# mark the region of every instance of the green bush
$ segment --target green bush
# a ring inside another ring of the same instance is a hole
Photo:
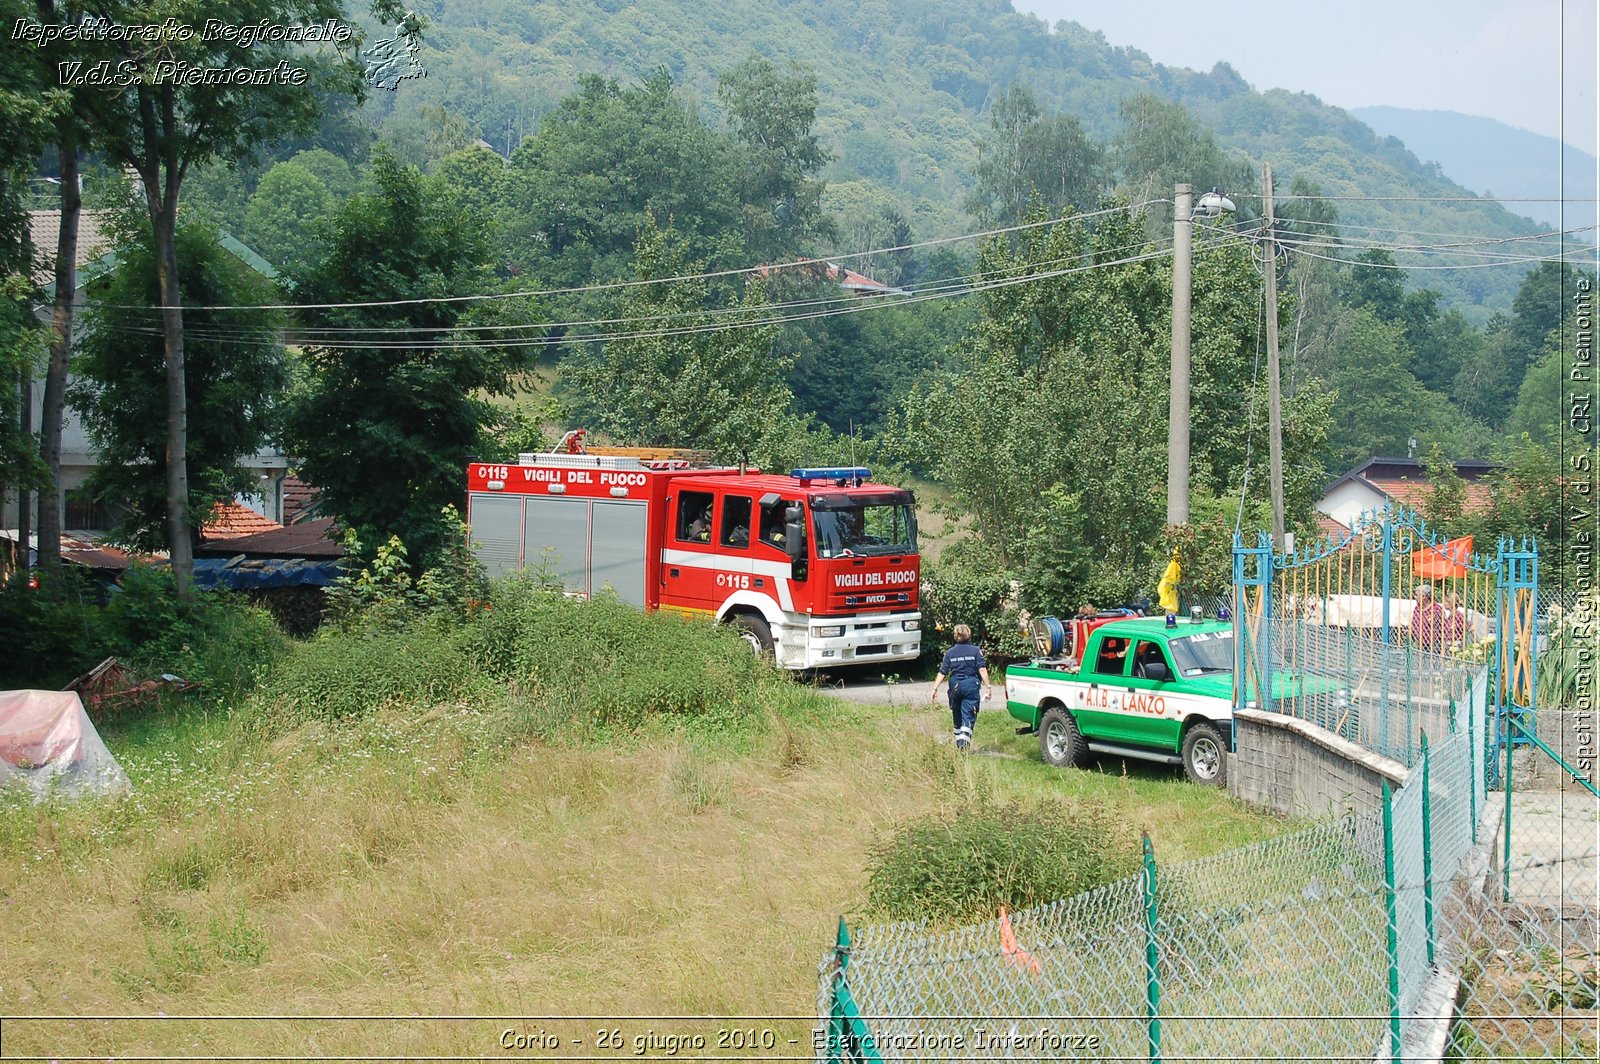
[[[607,594],[582,603],[523,580],[501,584],[472,628],[471,640],[483,670],[523,694],[568,706],[571,712],[606,724],[635,725],[652,716],[738,719],[750,714],[762,703],[761,690],[780,679],[773,668],[756,660],[742,641],[701,621],[687,620],[665,613],[646,614]]]
[[[188,638],[188,620],[193,613],[204,609],[207,603],[197,597],[195,606],[188,610],[180,606],[172,573],[169,568],[133,563],[123,574],[103,611],[103,624],[106,653],[131,662],[135,659],[162,660],[176,653]]]
[[[6,652],[0,655],[0,689],[57,689],[95,665],[104,655],[105,637],[102,611],[97,602],[95,590],[84,580],[68,577],[54,594],[30,588],[20,574],[0,589],[0,632],[6,633]]]
[[[1541,704],[1557,708],[1577,706],[1587,676],[1592,675],[1593,649],[1600,631],[1600,592],[1581,600],[1571,612],[1554,605],[1550,610],[1550,633],[1546,644],[1538,653],[1537,691]]]
[[[1138,837],[1128,825],[1102,808],[1045,801],[1030,805],[1020,802],[997,802],[981,798],[969,806],[951,805],[938,813],[903,824],[873,848],[869,864],[868,904],[873,916],[885,920],[926,920],[936,924],[952,924],[994,917],[1002,905],[1015,910],[1060,900],[1133,874],[1139,869]]]
[[[1022,658],[1031,653],[1030,644],[1022,629],[1013,590],[1014,576],[985,555],[975,540],[966,540],[949,548],[939,563],[924,562],[924,592],[922,598],[924,656],[936,661],[954,641],[952,631],[957,624],[967,624],[987,654],[1001,660]]]
[[[420,709],[480,692],[484,683],[473,660],[462,652],[461,630],[446,617],[435,616],[398,631],[383,627],[326,628],[287,655],[256,692],[251,714],[251,726],[272,732],[314,721],[328,722],[365,716],[388,703],[414,704]]]
[[[282,656],[289,642],[268,614],[225,592],[198,593],[191,604],[180,604],[169,569],[135,564],[129,567],[103,607],[99,602],[101,591],[72,567],[66,568],[56,589],[31,590],[18,581],[0,591],[0,631],[14,634],[10,652],[0,660],[0,686],[57,689],[112,655],[139,672],[151,675],[171,673],[202,685],[200,697],[217,704],[231,704],[253,685],[256,674]]]
[[[201,685],[197,697],[212,705],[233,708],[290,652],[293,642],[266,610],[249,605],[243,598],[228,592],[205,592],[197,597],[196,606],[187,613],[177,634],[185,640],[159,658],[142,651],[133,657],[148,673],[170,672]]]
[[[500,697],[505,740],[518,733],[546,735],[566,721],[581,720],[599,725],[632,727],[652,718],[693,718],[700,722],[731,721],[756,716],[784,681],[775,669],[756,660],[733,632],[663,613],[647,614],[606,594],[584,603],[525,579],[502,581],[467,614],[444,609],[420,614],[413,610],[404,626],[396,626],[397,613],[387,607],[366,614],[366,622],[326,629],[291,653],[256,695],[250,727],[274,731],[313,721],[332,721],[369,715],[388,703],[423,710],[442,702]]]

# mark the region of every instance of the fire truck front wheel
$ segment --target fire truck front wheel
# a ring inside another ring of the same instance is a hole
[[[740,614],[733,619],[734,626],[744,641],[750,646],[753,653],[759,657],[771,658],[774,654],[774,640],[769,626],[761,617],[749,614]]]

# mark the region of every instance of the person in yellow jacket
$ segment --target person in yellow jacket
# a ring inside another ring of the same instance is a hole
[[[1180,607],[1178,588],[1182,575],[1178,552],[1175,548],[1157,586],[1159,605],[1165,613],[1176,614]]]

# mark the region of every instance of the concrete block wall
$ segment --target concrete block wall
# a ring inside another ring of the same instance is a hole
[[[1535,732],[1539,739],[1556,751],[1565,761],[1593,783],[1600,779],[1600,729],[1595,712],[1542,709],[1535,716]],[[1518,747],[1513,758],[1513,789],[1554,790],[1575,786],[1556,762],[1540,750]]]
[[[1235,753],[1230,755],[1228,776],[1231,795],[1291,816],[1326,817],[1381,808],[1381,791],[1384,780],[1395,790],[1404,783],[1408,772],[1403,764],[1372,753],[1317,726],[1290,716],[1256,710],[1242,710],[1234,712]]]

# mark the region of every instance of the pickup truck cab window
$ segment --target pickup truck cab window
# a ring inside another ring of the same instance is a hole
[[[1093,671],[1099,675],[1121,677],[1125,675],[1125,661],[1129,639],[1123,638],[1107,637],[1101,641]]]
[[[1158,681],[1165,681],[1171,678],[1173,674],[1170,664],[1167,660],[1160,643],[1154,641],[1142,640],[1136,644],[1133,675],[1143,679]]]

